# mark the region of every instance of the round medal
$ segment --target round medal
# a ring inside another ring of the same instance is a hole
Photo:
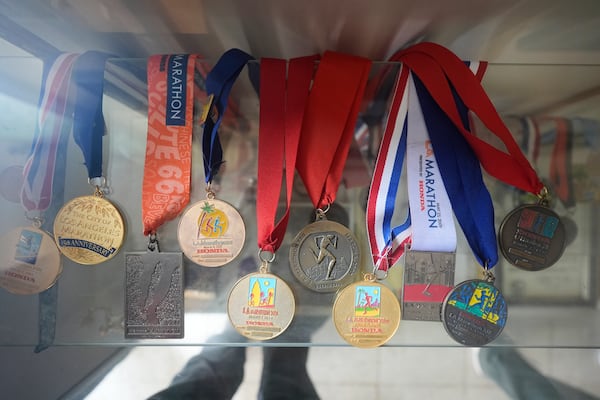
[[[291,269],[295,277],[306,287],[317,292],[333,292],[351,283],[358,268],[360,255],[357,241],[351,231],[341,224],[327,220],[319,220],[307,226],[298,233],[291,244],[289,257]]]
[[[558,215],[548,208],[540,205],[524,205],[517,208],[507,215],[500,226],[498,238],[501,251],[505,258],[513,265],[524,270],[537,271],[550,267],[560,258],[565,248],[566,234],[565,229]]]
[[[0,237],[0,286],[12,293],[26,295],[36,294],[44,291],[54,284],[62,270],[61,265],[60,253],[52,237],[44,231],[34,227],[19,227]]]
[[[245,239],[245,226],[242,218],[238,211],[229,204],[223,201],[209,198],[194,204],[184,212],[180,220],[177,233],[180,246],[183,252],[190,260],[199,265],[207,267],[220,267],[232,261],[242,250]]]
[[[56,243],[61,253],[76,263],[87,265],[99,264],[114,257],[123,243],[125,234],[124,221],[119,211],[112,203],[100,196],[91,195],[78,197],[71,200],[62,207],[57,214],[54,223],[54,235]]]
[[[285,282],[274,274],[266,273],[252,273],[238,280],[233,287],[229,295],[227,309],[229,318],[233,326],[241,335],[254,340],[267,340],[277,337],[286,330],[293,318],[295,310],[295,301],[292,291]]]
[[[340,336],[351,345],[361,348],[373,348],[383,345],[394,335],[398,328],[401,316],[401,311],[398,299],[390,289],[383,285],[373,281],[362,281],[349,285],[340,291],[333,305],[333,322]]]
[[[500,335],[506,323],[508,314],[507,305],[500,291],[493,285],[483,280],[476,280],[464,281],[458,285],[446,296],[442,308],[442,321],[447,332],[457,342],[467,346],[482,346],[492,341]]]

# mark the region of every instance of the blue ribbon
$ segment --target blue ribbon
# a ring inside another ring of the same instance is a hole
[[[483,181],[479,161],[471,148],[453,123],[438,105],[419,79],[413,74],[416,88],[421,106],[424,111],[425,120],[435,154],[454,213],[477,260],[481,265],[490,269],[498,262],[498,254],[494,221],[494,212],[491,197]],[[452,88],[455,100],[463,125],[468,128],[468,109]]]
[[[102,103],[104,84],[104,72],[106,59],[110,58],[108,54],[95,51],[88,51],[78,57],[74,65],[72,73],[72,81],[75,85],[75,95],[76,101],[74,109],[73,136],[76,143],[82,151],[87,169],[89,178],[102,177],[102,140],[105,130],[105,125],[102,110]]]
[[[212,181],[222,163],[222,148],[218,134],[218,130],[227,107],[228,102],[228,98],[234,83],[247,62],[254,59],[252,56],[239,49],[230,49],[222,55],[216,64],[208,74],[206,80],[206,90],[208,95],[213,95],[212,105],[216,106],[217,118],[215,122],[209,114],[204,125],[202,142],[204,167],[205,173],[205,180],[207,184]]]

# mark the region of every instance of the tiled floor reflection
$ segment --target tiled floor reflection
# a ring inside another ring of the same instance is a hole
[[[389,347],[369,350],[341,347],[314,347],[309,350],[308,372],[318,392],[322,399],[375,399],[429,399],[500,400],[509,398],[494,382],[479,373],[474,365],[474,351],[468,348],[401,348]],[[200,349],[193,347],[140,347],[132,350],[126,359],[112,370],[86,400],[102,400],[110,398],[144,399],[166,387],[172,378],[191,356],[197,354]],[[583,389],[587,392],[600,396],[600,354],[598,350],[575,349],[521,349],[522,355],[542,373]],[[246,350],[245,378],[233,400],[255,400],[257,395],[262,367],[262,348],[249,346]]]

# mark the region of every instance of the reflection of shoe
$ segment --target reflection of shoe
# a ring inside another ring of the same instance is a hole
[[[596,360],[598,364],[599,366],[600,364],[600,350],[596,350]]]
[[[484,373],[480,362],[479,355],[481,348],[477,347],[470,348],[471,352],[473,368],[475,372],[478,376],[484,376]]]

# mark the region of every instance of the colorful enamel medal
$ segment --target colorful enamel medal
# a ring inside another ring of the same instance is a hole
[[[180,220],[177,234],[180,247],[187,258],[199,265],[207,267],[217,267],[222,266],[230,262],[239,254],[243,247],[245,239],[245,226],[242,218],[238,211],[228,203],[214,198],[214,193],[207,188],[208,195],[206,200],[195,203],[184,212]]]
[[[339,335],[348,343],[358,348],[373,348],[385,344],[397,331],[401,317],[400,305],[396,296],[389,288],[382,284],[376,282],[375,274],[365,274],[364,281],[354,283],[342,289],[338,294],[333,306],[333,321]]]
[[[235,283],[230,292],[227,303],[227,311],[231,324],[241,335],[254,340],[267,340],[277,337],[285,331],[293,319],[295,311],[295,299],[290,287],[280,278],[273,274],[269,273],[269,260],[263,260],[258,272],[249,274],[243,277]],[[271,257],[271,261],[275,258]]]
[[[0,286],[13,294],[29,295],[41,293],[52,286],[57,280],[62,270],[60,253],[51,234],[46,232],[50,224],[44,217],[58,197],[54,185],[55,178],[64,180],[64,166],[64,162],[58,160],[60,151],[64,151],[71,131],[70,114],[72,110],[72,104],[69,95],[73,65],[78,58],[77,54],[60,54],[45,72],[45,77],[41,92],[36,131],[33,142],[32,151],[25,165],[20,198],[26,217],[32,222],[32,226],[16,228],[0,237]]]
[[[442,307],[442,322],[447,332],[455,341],[469,347],[482,346],[495,340],[501,333],[507,321],[508,314],[507,305],[500,291],[493,284],[493,276],[488,271],[488,278],[484,280],[476,279],[462,282],[449,292]]]
[[[566,231],[558,215],[545,204],[544,196],[537,205],[523,205],[510,212],[504,219],[499,228],[499,247],[504,257],[513,265],[521,269],[529,271],[538,271],[550,267],[560,258],[564,250],[566,241]],[[543,193],[548,193],[545,189]]]

